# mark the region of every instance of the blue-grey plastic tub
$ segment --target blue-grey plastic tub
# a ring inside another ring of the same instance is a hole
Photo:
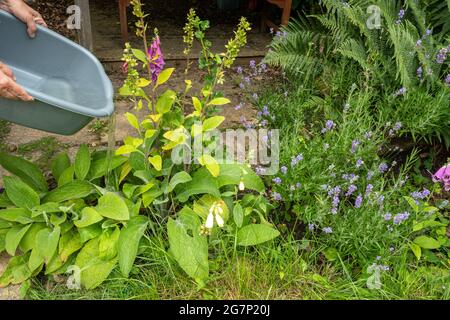
[[[114,112],[113,93],[113,87],[100,62],[87,50],[64,37],[46,28],[39,26],[36,38],[30,39],[27,34],[25,25],[10,14],[0,10],[0,61],[6,64],[13,70],[18,82],[36,100],[32,102],[14,101],[0,98],[0,118],[12,122],[28,127],[59,134],[66,135],[74,134],[85,126],[95,117],[108,117]]]

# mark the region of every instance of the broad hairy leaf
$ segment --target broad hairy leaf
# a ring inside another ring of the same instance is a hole
[[[140,216],[136,216],[129,221],[126,226],[121,231],[121,232],[118,244],[118,256],[119,266],[123,276],[128,277],[133,265],[137,255],[140,241],[146,230],[148,223],[148,219],[144,217]]]
[[[233,216],[234,222],[235,222],[237,227],[240,228],[242,227],[244,216],[244,214],[242,206],[238,203],[234,205],[233,212]]]
[[[61,153],[57,156],[55,158],[52,163],[51,167],[52,173],[54,178],[58,181],[61,175],[65,170],[71,166],[70,159],[67,153],[63,152],[65,153]]]
[[[81,219],[73,222],[78,228],[83,228],[91,225],[101,221],[103,220],[103,216],[98,213],[95,209],[96,208],[89,207],[85,207],[81,212]]]
[[[46,228],[46,224],[44,223],[33,223],[22,239],[19,245],[20,250],[25,253],[31,250],[35,247],[36,243],[36,237],[39,232],[40,231],[45,228]]]
[[[83,144],[84,145],[81,145],[76,155],[74,166],[75,174],[78,180],[84,180],[86,177],[89,171],[91,163],[91,156],[88,148],[87,145]]]
[[[130,217],[128,208],[124,200],[119,196],[112,192],[108,192],[98,200],[98,204],[95,209],[101,216],[115,220],[122,221],[129,220]]]
[[[71,231],[62,235],[59,242],[58,248],[58,252],[60,256],[62,262],[64,262],[75,252],[82,248],[83,245],[81,241],[81,237],[79,233],[75,231]]]
[[[91,183],[84,181],[75,180],[75,181],[66,184],[55,189],[50,192],[43,198],[43,202],[58,202],[58,203],[70,200],[77,199],[81,199],[86,197],[95,192],[95,189]]]
[[[176,97],[176,93],[172,90],[166,90],[158,99],[156,105],[156,111],[160,114],[164,114],[170,111],[175,101]]]
[[[114,268],[118,259],[116,258],[106,261],[99,259],[99,238],[94,238],[87,243],[80,252],[77,257],[75,263],[81,270],[81,284],[87,289],[92,289],[96,287],[106,280],[109,275]]]
[[[32,163],[20,157],[13,156],[2,152],[0,152],[0,164],[3,168],[21,179],[32,188],[37,191],[44,192],[48,190],[48,186],[46,180],[38,167]]]
[[[192,177],[187,172],[183,171],[176,173],[171,179],[169,183],[168,190],[168,192],[172,192],[175,188],[177,185],[185,183],[192,181]]]
[[[217,180],[206,170],[201,170],[201,169],[193,174],[192,181],[177,186],[175,189],[178,198],[181,202],[185,202],[193,195],[206,194],[210,194],[219,199],[221,195],[218,186]]]
[[[22,208],[31,209],[40,204],[40,197],[32,188],[17,177],[11,177],[5,176],[3,179],[6,192],[9,199],[18,207]]]
[[[190,208],[186,207],[181,211],[177,220],[169,219],[167,227],[170,246],[170,252],[183,270],[191,277],[195,279],[206,279],[209,274],[208,251],[208,243],[206,237],[199,235],[199,230],[201,223],[199,217]]]
[[[20,242],[30,228],[31,224],[24,226],[16,226],[12,228],[6,233],[5,242],[5,248],[9,255],[14,256],[18,246]]]
[[[30,210],[22,208],[8,208],[10,209],[6,209],[0,210],[0,219],[3,220],[11,222],[16,222],[22,224],[27,224],[33,222],[33,221]]]
[[[423,235],[416,238],[415,238],[413,242],[420,247],[426,249],[436,249],[440,248],[441,245],[440,242],[435,239],[428,236]]]
[[[248,246],[257,245],[271,240],[279,236],[279,231],[273,228],[263,224],[252,224],[245,226],[240,229],[237,234],[237,241],[238,245],[244,246]]]

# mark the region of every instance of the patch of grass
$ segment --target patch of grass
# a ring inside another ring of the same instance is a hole
[[[51,161],[54,156],[61,151],[68,148],[68,146],[60,142],[54,137],[44,137],[44,138],[19,145],[17,151],[18,154],[27,158],[34,158],[33,162],[42,168],[48,169]]]
[[[110,121],[108,120],[95,119],[89,126],[88,128],[89,132],[90,132],[98,136],[99,137],[103,134],[107,132]]]

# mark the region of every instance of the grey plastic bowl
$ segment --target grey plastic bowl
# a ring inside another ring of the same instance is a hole
[[[32,102],[14,101],[0,98],[0,118],[12,122],[28,127],[59,134],[66,135],[74,134],[88,124],[93,118],[110,116],[114,111],[112,83],[106,74],[100,62],[87,50],[77,44],[50,30],[40,26],[35,39],[30,39],[27,34],[25,25],[14,17],[4,11],[0,10],[0,61],[6,64],[13,70],[18,82],[36,100]]]

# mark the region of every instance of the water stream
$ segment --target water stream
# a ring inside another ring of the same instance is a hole
[[[112,173],[112,160],[114,156],[115,152],[116,142],[116,134],[115,136],[116,128],[116,116],[115,111],[109,118],[107,137],[108,135],[107,144],[106,165],[107,169],[105,177],[105,188],[109,191],[115,191],[115,180],[111,173]]]

